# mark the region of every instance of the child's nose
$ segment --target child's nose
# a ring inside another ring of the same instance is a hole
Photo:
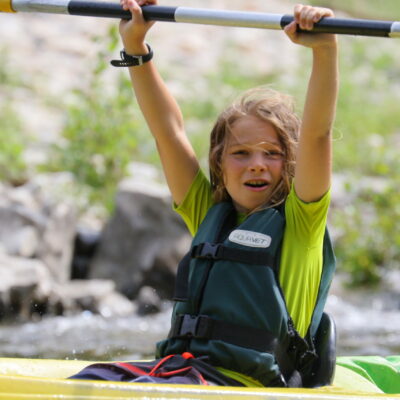
[[[250,166],[250,170],[256,172],[258,172],[263,171],[267,169],[267,164],[265,159],[262,154],[255,154],[251,159]]]

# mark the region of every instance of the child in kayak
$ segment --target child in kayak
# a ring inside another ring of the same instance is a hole
[[[311,386],[309,377],[316,359],[314,344],[335,265],[326,225],[330,196],[332,153],[332,132],[338,88],[337,44],[336,35],[300,33],[296,29],[309,30],[322,18],[333,16],[332,10],[296,4],[294,11],[295,20],[285,27],[285,32],[292,42],[311,48],[313,62],[302,120],[295,115],[290,97],[266,88],[251,89],[220,114],[211,133],[209,158],[210,181],[202,171],[194,151],[186,135],[181,111],[152,62],[152,49],[144,40],[153,23],[144,20],[140,6],[157,4],[157,0],[121,0],[121,6],[132,13],[132,20],[121,20],[120,31],[124,46],[124,59],[113,64],[128,67],[137,100],[155,140],[176,211],[180,214],[194,237],[191,249],[179,265],[171,329],[168,338],[158,344],[155,362],[99,364],[89,367],[72,378],[257,386]]]

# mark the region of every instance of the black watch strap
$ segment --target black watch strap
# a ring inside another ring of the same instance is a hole
[[[124,67],[139,66],[149,61],[153,58],[153,52],[151,48],[147,43],[146,45],[148,49],[148,53],[144,55],[130,55],[126,53],[124,49],[120,51],[121,60],[112,60],[111,63],[114,67]]]

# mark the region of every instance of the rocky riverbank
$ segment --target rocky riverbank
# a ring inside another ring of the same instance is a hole
[[[77,217],[76,205],[61,198],[68,184],[68,174],[40,175],[26,184],[16,188],[1,186],[0,223],[0,319],[9,319],[27,320],[45,315],[72,315],[86,310],[106,316],[118,316],[129,315],[136,311],[141,315],[161,310],[162,299],[172,297],[176,266],[190,244],[190,237],[181,221],[171,208],[170,197],[165,187],[149,181],[129,179],[122,182],[116,197],[116,208],[114,214],[100,230],[89,229],[81,225]]]

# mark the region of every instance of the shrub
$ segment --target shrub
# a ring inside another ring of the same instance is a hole
[[[23,130],[20,119],[14,108],[12,98],[12,88],[20,82],[8,64],[7,59],[7,49],[1,48],[2,58],[0,64],[0,92],[1,90],[0,104],[0,180],[16,186],[25,182],[28,174],[27,167],[23,157],[27,144],[26,136]]]
[[[67,106],[65,126],[61,134],[63,140],[54,146],[51,153],[49,164],[44,168],[56,171],[71,171],[79,184],[88,189],[89,201],[103,204],[109,211],[112,209],[116,187],[121,179],[127,174],[127,168],[138,145],[137,131],[138,123],[135,117],[135,110],[132,89],[127,77],[121,73],[116,79],[115,88],[111,90],[104,83],[104,77],[107,65],[104,60],[106,56],[100,52],[88,88],[75,90],[73,103]],[[113,50],[117,43],[115,27],[110,30],[108,50]]]

